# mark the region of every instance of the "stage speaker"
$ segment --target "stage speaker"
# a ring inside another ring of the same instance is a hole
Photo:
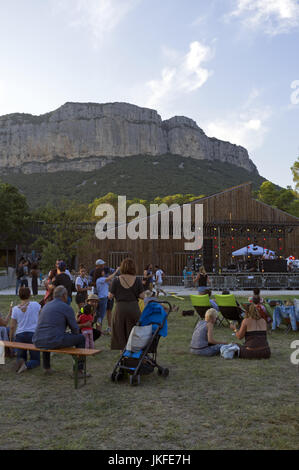
[[[287,261],[282,259],[277,259],[275,260],[263,260],[263,268],[264,272],[287,273]]]
[[[213,272],[213,240],[211,239],[204,239],[203,244],[203,267],[204,265],[206,271],[209,272]]]

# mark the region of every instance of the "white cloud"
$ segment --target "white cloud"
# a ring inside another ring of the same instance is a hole
[[[271,111],[269,107],[261,106],[253,106],[254,97],[260,96],[258,90],[253,90],[250,95],[249,98],[239,112],[232,112],[224,118],[218,119],[203,124],[203,127],[208,136],[213,137],[233,143],[245,147],[251,152],[263,145],[264,139],[268,131],[267,122],[271,115]]]
[[[288,32],[294,28],[299,27],[299,5],[297,0],[235,0],[236,5],[236,9],[230,13],[229,17],[238,17],[242,18],[242,25],[255,29],[261,28],[266,34],[275,35]]]
[[[62,12],[63,11],[69,15],[69,22],[72,27],[84,27],[90,31],[97,42],[103,40],[106,33],[109,33],[115,29],[118,25],[139,2],[141,0],[60,0],[59,4],[56,5],[58,11]]]
[[[208,79],[212,72],[202,65],[214,56],[211,48],[196,41],[190,44],[188,53],[183,56],[175,51],[163,48],[166,55],[173,65],[164,67],[161,73],[161,78],[147,82],[146,86],[149,90],[149,96],[147,100],[146,106],[151,107],[161,107],[161,101],[165,101],[172,99],[180,94],[184,94],[193,92],[200,88]]]

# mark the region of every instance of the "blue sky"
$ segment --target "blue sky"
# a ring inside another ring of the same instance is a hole
[[[56,109],[67,101],[115,102],[122,101],[156,109],[164,120],[175,115],[184,115],[194,119],[207,134],[245,146],[263,176],[280,185],[292,185],[291,166],[299,155],[299,68],[298,55],[299,33],[299,0],[44,0],[12,0],[0,2],[0,51],[1,63],[0,86],[0,115],[16,112],[40,114]]]

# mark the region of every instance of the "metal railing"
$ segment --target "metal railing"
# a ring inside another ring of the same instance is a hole
[[[271,289],[299,289],[299,274],[269,273],[256,273],[248,274],[237,273],[233,274],[223,274],[219,275],[213,274],[209,274],[209,280],[210,282],[209,287],[213,290],[218,290],[220,291],[224,289],[233,290],[251,290],[257,287],[264,290]],[[165,286],[178,286],[188,288],[194,287],[193,281],[191,276],[166,276],[162,279]]]

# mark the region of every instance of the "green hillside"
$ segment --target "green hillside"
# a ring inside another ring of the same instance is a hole
[[[152,200],[156,197],[180,193],[184,194],[209,195],[241,183],[251,181],[255,190],[266,180],[256,173],[252,173],[239,167],[218,161],[198,160],[171,155],[157,157],[141,156],[136,157],[118,158],[112,163],[99,170],[90,172],[65,172],[33,174],[29,175],[19,174],[13,174],[0,176],[2,181],[15,185],[27,198],[29,205],[33,208],[43,206],[48,202],[56,202],[62,198],[72,199],[84,203],[90,202],[99,197],[111,192],[121,195],[125,195],[129,198],[137,197]]]

